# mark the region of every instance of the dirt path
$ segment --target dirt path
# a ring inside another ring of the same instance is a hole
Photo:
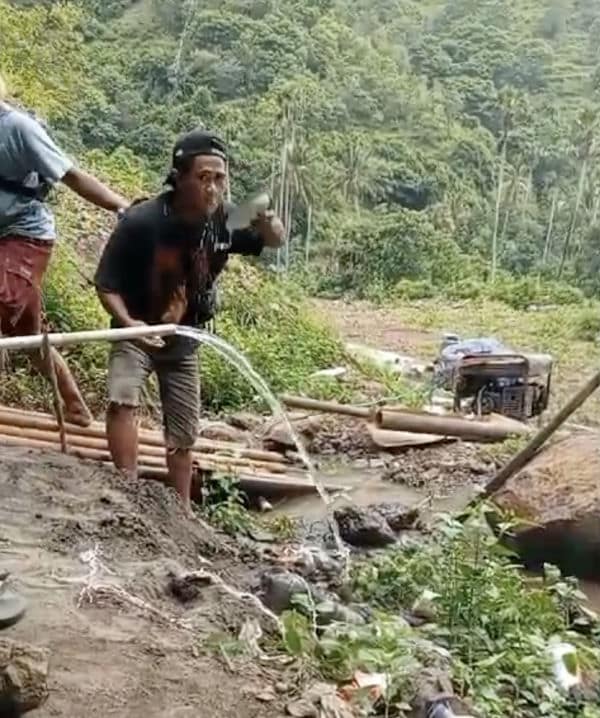
[[[431,358],[438,347],[440,333],[412,327],[399,310],[375,307],[364,301],[347,302],[343,300],[314,300],[314,304],[317,309],[343,338],[345,341],[365,344],[371,347],[410,355],[420,358]]]
[[[14,575],[18,586],[30,601],[30,611],[20,625],[3,633],[3,637],[22,639],[51,649],[50,697],[46,705],[32,715],[41,717],[114,716],[133,718],[223,718],[227,716],[266,718],[283,714],[278,706],[261,704],[245,691],[271,682],[263,671],[245,664],[241,673],[231,674],[209,647],[210,639],[227,627],[237,630],[249,612],[213,586],[201,589],[200,601],[186,609],[166,592],[168,570],[198,569],[200,555],[214,559],[210,568],[241,589],[252,581],[252,560],[243,562],[226,546],[218,547],[219,538],[196,521],[186,519],[170,491],[153,482],[125,483],[111,473],[67,457],[4,449],[0,451],[0,566]],[[102,560],[112,573],[102,571],[99,579],[144,601],[172,619],[172,623],[119,598],[115,590],[92,593],[92,602],[78,606],[78,599],[90,570],[79,555],[96,547],[102,552]],[[182,617],[193,623],[193,631],[180,629],[174,622]]]

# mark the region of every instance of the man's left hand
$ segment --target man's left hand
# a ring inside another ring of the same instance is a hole
[[[281,221],[272,210],[268,210],[259,214],[257,218],[253,223],[254,228],[258,231],[266,246],[273,247],[280,247],[283,243],[285,236],[285,229]]]

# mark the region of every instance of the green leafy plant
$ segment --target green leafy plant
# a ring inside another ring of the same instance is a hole
[[[208,483],[204,492],[204,506],[203,511],[211,523],[227,533],[233,535],[246,532],[254,526],[254,520],[246,507],[246,497],[240,489],[238,480],[226,475],[215,475]]]

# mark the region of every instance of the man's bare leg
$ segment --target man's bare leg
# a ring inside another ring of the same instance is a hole
[[[64,413],[65,421],[85,427],[91,424],[93,417],[81,394],[73,376],[66,362],[56,349],[52,348],[51,352],[56,374],[58,389],[65,406]],[[47,361],[43,359],[40,352],[36,351],[30,355],[34,367],[46,378],[50,378],[50,368]]]
[[[111,403],[108,408],[106,422],[106,430],[109,449],[116,468],[132,476],[136,474],[137,470],[138,444],[138,432],[137,409],[133,407]]]
[[[191,494],[193,467],[193,460],[191,450],[185,449],[167,449],[166,458],[170,480],[180,497],[187,512],[191,512]]]

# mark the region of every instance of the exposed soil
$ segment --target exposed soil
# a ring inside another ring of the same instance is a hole
[[[401,310],[392,311],[371,305],[364,301],[324,300],[314,300],[314,304],[318,311],[327,317],[327,321],[338,331],[345,341],[356,342],[378,349],[406,354],[416,358],[431,359],[439,348],[440,334],[432,331],[411,327],[402,319]]]
[[[187,519],[173,493],[155,482],[126,482],[110,472],[62,455],[2,449],[0,453],[0,568],[10,571],[31,605],[25,620],[2,635],[48,647],[51,652],[51,693],[48,702],[32,716],[116,716],[132,718],[236,717],[261,718],[283,715],[277,699],[265,704],[252,695],[274,681],[256,661],[227,667],[210,647],[213,637],[226,631],[233,637],[255,609],[242,605],[213,585],[199,588],[199,599],[182,605],[168,588],[170,574],[205,567],[239,589],[248,588],[255,578],[251,551],[240,557],[237,549],[196,519]],[[96,576],[91,576],[91,565],[82,560],[82,553],[96,550],[102,563]],[[191,629],[179,624],[185,618]],[[89,595],[81,590],[90,586]]]
[[[483,486],[492,478],[497,467],[497,462],[479,445],[456,442],[437,446],[418,448],[402,452],[387,461],[383,478],[420,490],[434,497],[444,497],[449,496],[458,489],[467,486]]]

